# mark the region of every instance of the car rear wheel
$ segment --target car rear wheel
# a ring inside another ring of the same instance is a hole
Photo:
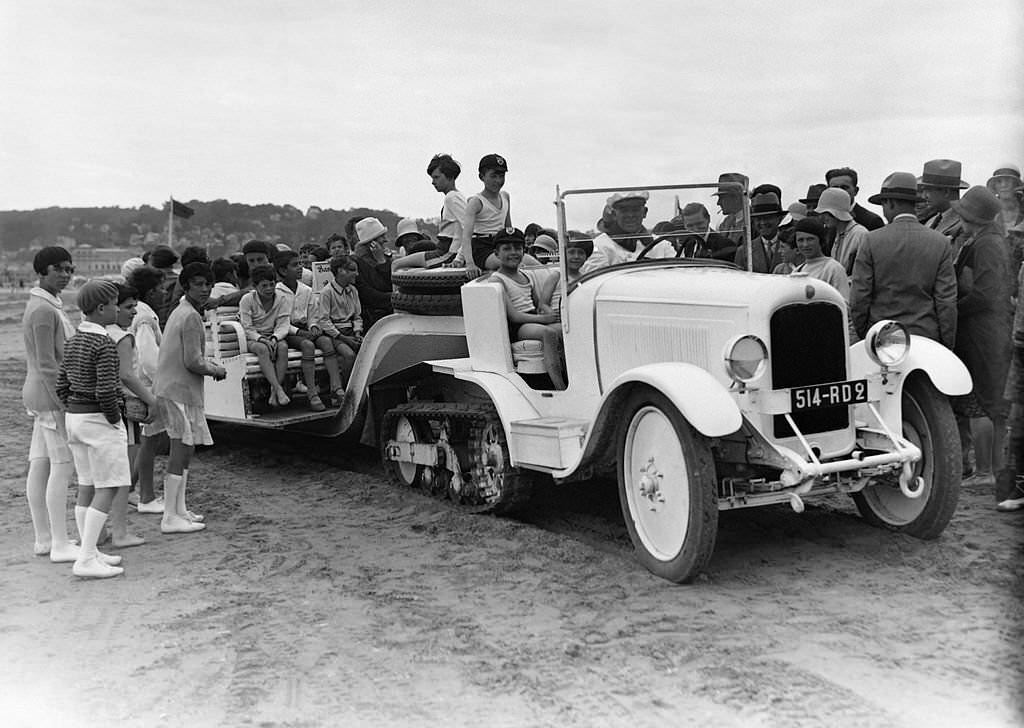
[[[713,551],[717,533],[718,515],[712,455],[706,438],[695,431],[665,396],[645,387],[633,393],[628,400],[618,440],[619,450],[618,478],[620,502],[627,528],[641,563],[654,574],[677,583],[688,583],[707,565]]]
[[[904,383],[901,402],[902,410],[903,436],[922,450],[922,457],[914,466],[913,476],[922,478],[923,492],[916,498],[910,498],[901,491],[895,477],[879,480],[853,496],[856,506],[864,519],[874,525],[906,533],[922,539],[936,539],[949,523],[957,505],[961,475],[961,447],[955,419],[948,399],[935,388],[926,375],[915,372]]]

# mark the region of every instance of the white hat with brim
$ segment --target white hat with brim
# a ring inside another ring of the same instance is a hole
[[[415,220],[411,218],[406,218],[399,221],[396,231],[396,241],[407,235],[416,235],[420,240],[427,237],[422,233],[421,233]]]
[[[367,217],[356,223],[355,227],[358,243],[360,244],[369,242],[388,232],[384,225],[375,217]]]
[[[611,195],[607,200],[607,206],[612,208],[621,203],[628,200],[640,200],[645,203],[649,200],[649,192],[645,191],[633,191],[631,192],[618,192]]]
[[[818,214],[828,213],[837,219],[842,221],[847,222],[853,219],[850,210],[852,204],[852,200],[847,192],[841,188],[834,187],[823,190],[816,206],[814,212]]]

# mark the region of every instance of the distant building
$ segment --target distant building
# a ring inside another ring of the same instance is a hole
[[[127,259],[140,255],[136,249],[126,248],[97,248],[87,245],[80,245],[75,250],[73,254],[74,265],[77,273],[90,278],[99,276],[120,274],[122,265]]]

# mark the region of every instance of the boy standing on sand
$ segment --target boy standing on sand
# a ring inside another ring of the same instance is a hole
[[[78,493],[75,515],[81,538],[80,552],[73,566],[73,574],[80,577],[107,578],[121,575],[120,557],[101,554],[97,549],[97,543],[118,488],[127,488],[131,482],[127,434],[122,419],[123,398],[121,393],[120,362],[116,346],[104,327],[117,321],[117,284],[109,281],[90,280],[79,290],[78,303],[84,317],[75,334],[67,341],[57,383],[57,393],[66,410],[68,443],[73,455],[78,476]]]

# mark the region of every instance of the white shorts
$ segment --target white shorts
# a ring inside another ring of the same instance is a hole
[[[51,412],[37,413],[34,417],[33,429],[28,459],[49,459],[52,464],[64,464],[72,462],[72,453],[68,446],[64,412]]]
[[[110,424],[102,413],[66,413],[68,441],[74,460],[79,485],[106,488],[129,486],[131,482],[130,467],[127,450],[127,435],[124,423],[120,421],[115,425]]]

